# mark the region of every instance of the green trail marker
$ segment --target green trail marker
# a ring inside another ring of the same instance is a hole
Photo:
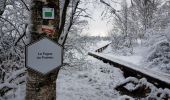
[[[45,17],[52,17],[52,12],[45,12]]]
[[[42,9],[43,11],[43,19],[54,19],[54,8],[44,8]]]

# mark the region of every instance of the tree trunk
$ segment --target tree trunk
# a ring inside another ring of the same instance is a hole
[[[60,13],[59,4],[59,0],[33,0],[33,5],[31,8],[32,13],[31,18],[32,27],[31,28],[31,42],[36,41],[41,38],[41,37],[46,36],[56,41],[57,43],[59,35],[58,33],[59,29]],[[27,76],[26,91],[26,95],[25,99],[28,100],[56,100],[56,80],[58,75],[59,69],[58,69],[53,72],[52,72],[46,76],[36,73],[33,71],[28,69],[27,72]],[[43,19],[42,16],[42,9],[44,6],[47,7],[54,8],[54,19]],[[42,26],[44,25],[49,26],[53,26],[55,31],[52,35],[45,32],[42,32]]]

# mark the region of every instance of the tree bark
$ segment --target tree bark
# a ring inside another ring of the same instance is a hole
[[[32,15],[31,16],[31,25],[32,23],[31,32],[31,42],[37,41],[39,39],[44,36],[46,36],[56,41],[56,42],[58,41],[59,33],[59,27],[60,15],[59,0],[33,0],[33,6],[31,7],[31,11]],[[27,76],[26,91],[26,95],[25,100],[56,100],[56,81],[60,68],[59,68],[54,71],[45,76],[44,76],[40,74],[35,72],[35,71],[28,69],[27,72]],[[43,6],[44,6],[52,8],[49,6],[53,6],[55,11],[54,12],[55,18],[51,20],[45,19],[42,18],[42,10]],[[46,25],[47,26],[51,25],[54,26],[55,30],[55,33],[51,36],[48,35],[48,33],[40,33],[39,31],[39,27],[40,29],[42,25]]]

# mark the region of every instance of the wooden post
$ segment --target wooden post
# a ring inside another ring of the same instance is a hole
[[[32,13],[31,18],[32,25],[31,36],[31,42],[35,41],[39,39],[44,36],[45,36],[49,37],[53,39],[57,42],[59,34],[58,35],[60,17],[59,6],[59,0],[33,0],[31,9]],[[26,95],[25,99],[28,100],[56,100],[56,80],[58,75],[59,69],[56,70],[50,73],[46,76],[44,76],[33,71],[29,69],[27,71],[27,76],[26,91]],[[44,7],[46,11],[47,9],[46,8],[55,8],[50,10],[53,11],[54,9],[54,18],[51,17],[53,12],[51,13],[50,14],[47,10],[47,13],[42,12]],[[43,19],[43,13],[46,14],[46,18]]]

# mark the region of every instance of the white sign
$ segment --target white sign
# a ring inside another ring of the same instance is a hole
[[[43,19],[54,19],[54,8],[43,8],[42,10],[43,14],[42,12],[43,16]]]
[[[26,47],[26,67],[38,72],[45,75],[57,68],[61,66],[62,65],[63,55],[63,48],[58,44],[47,38],[44,38],[40,40],[27,46]]]

